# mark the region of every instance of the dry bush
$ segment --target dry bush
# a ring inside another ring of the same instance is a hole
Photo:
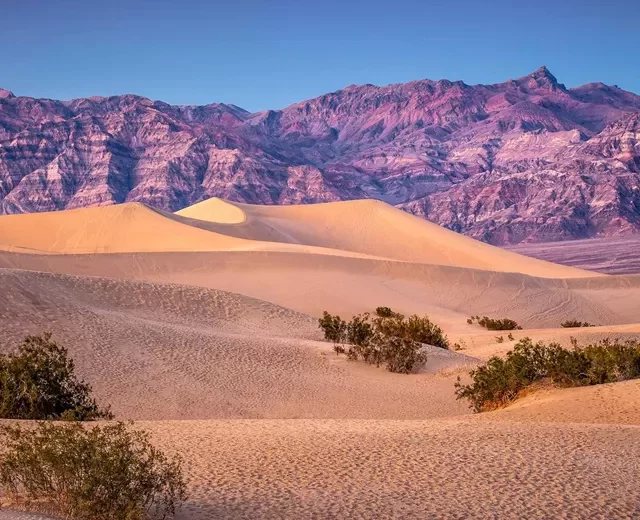
[[[123,423],[85,428],[79,423],[56,424],[41,422],[34,429],[8,425],[0,428],[0,496],[10,497],[14,503],[26,509],[49,512],[72,519],[101,520],[142,520],[171,518],[187,496],[179,458],[171,460],[152,446],[146,433],[135,430]]]
[[[387,307],[377,307],[375,318],[371,319],[368,313],[355,316],[347,324],[338,316],[334,316],[325,311],[318,323],[327,340],[334,341],[334,349],[337,354],[346,354],[349,360],[361,360],[377,366],[384,364],[388,370],[394,372],[409,373],[426,363],[426,355],[421,345],[427,344],[447,349],[450,344],[440,328],[429,320],[427,316],[421,317],[414,315],[407,318]]]
[[[477,316],[473,316],[467,320],[467,324],[472,324],[476,322],[481,326],[489,330],[495,331],[516,330],[522,330],[522,328],[517,322],[513,320],[508,318],[496,319],[490,318],[486,316],[481,317]]]
[[[576,320],[568,320],[562,323],[561,322],[561,327],[566,328],[592,327],[596,326],[594,325],[589,323]]]
[[[376,316],[384,318],[388,318],[392,317],[396,313],[393,311],[388,307],[381,306],[383,307],[377,307],[376,310]]]
[[[108,408],[104,409],[99,408],[95,400],[91,396],[91,386],[76,377],[74,362],[68,356],[67,349],[52,341],[50,333],[45,333],[41,336],[27,336],[16,352],[0,356],[0,418],[23,419],[45,419],[82,420],[111,419],[112,415]]]
[[[347,326],[346,322],[337,315],[332,315],[325,311],[322,318],[319,319],[319,326],[323,331],[325,339],[334,343],[344,343],[346,336]]]

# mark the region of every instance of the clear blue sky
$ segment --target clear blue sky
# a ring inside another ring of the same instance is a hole
[[[20,95],[66,99],[85,96],[133,93],[176,104],[234,103],[249,110],[277,108],[353,84],[371,83],[381,85],[425,78],[463,80],[470,84],[497,82],[527,74],[544,64],[568,87],[599,80],[640,94],[640,0],[540,0],[529,2],[495,0],[385,1],[318,0],[314,1],[254,0],[203,1],[175,0],[0,0],[0,47],[3,51],[0,69],[0,86]]]

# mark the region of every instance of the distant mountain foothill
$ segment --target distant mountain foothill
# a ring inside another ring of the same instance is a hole
[[[527,76],[495,85],[468,85],[461,81],[425,80],[387,86],[354,86],[282,109],[251,113],[232,105],[176,106],[131,95],[58,101],[20,97],[0,88],[0,214],[47,211],[139,201],[172,212],[211,197],[258,204],[301,204],[365,198],[381,199],[414,214],[474,238],[501,245],[640,233],[640,96],[599,82],[567,89],[544,67]]]

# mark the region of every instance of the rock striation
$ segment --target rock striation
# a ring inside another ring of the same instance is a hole
[[[492,85],[468,85],[461,81],[429,80],[379,87],[371,85],[353,86],[279,110],[251,113],[232,105],[176,106],[131,95],[59,101],[21,97],[0,89],[0,213],[34,212],[139,201],[172,212],[212,196],[243,202],[267,204],[296,204],[363,198],[378,198],[454,230],[497,245],[640,233],[640,96],[600,82],[567,89],[544,67],[524,77]]]

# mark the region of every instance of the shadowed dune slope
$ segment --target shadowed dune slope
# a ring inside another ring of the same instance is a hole
[[[118,418],[150,419],[267,418],[418,418],[466,413],[466,405],[454,402],[452,378],[432,373],[442,369],[454,370],[474,361],[461,354],[447,351],[446,356],[433,356],[424,373],[407,376],[336,357],[330,344],[322,341],[314,318],[263,301],[232,293],[195,287],[0,269],[0,319],[3,325],[0,335],[0,350],[5,351],[16,345],[25,335],[50,330],[59,342],[68,347],[81,375],[93,384],[98,398],[112,405]]]
[[[235,204],[213,199],[181,211],[173,216],[136,203],[49,213],[14,215],[0,217],[0,249],[28,253],[65,253],[69,254],[180,251],[254,251],[259,250],[353,257],[373,257],[390,260],[478,269],[502,272],[516,272],[548,278],[569,278],[590,277],[599,275],[522,256],[473,240],[430,223],[381,202],[368,200],[298,206],[254,206]]]
[[[427,313],[449,333],[471,334],[482,333],[480,327],[466,325],[469,315],[481,314],[498,317],[510,316],[527,328],[558,327],[563,320],[580,318],[603,326],[637,322],[640,311],[640,276],[612,276],[597,278],[563,280],[531,277],[515,273],[499,273],[461,268],[359,258],[274,252],[242,252],[153,253],[78,255],[34,255],[0,252],[0,266],[50,272],[191,285],[234,292],[265,300],[313,316],[320,316],[325,309],[348,317],[386,305],[406,314]]]

